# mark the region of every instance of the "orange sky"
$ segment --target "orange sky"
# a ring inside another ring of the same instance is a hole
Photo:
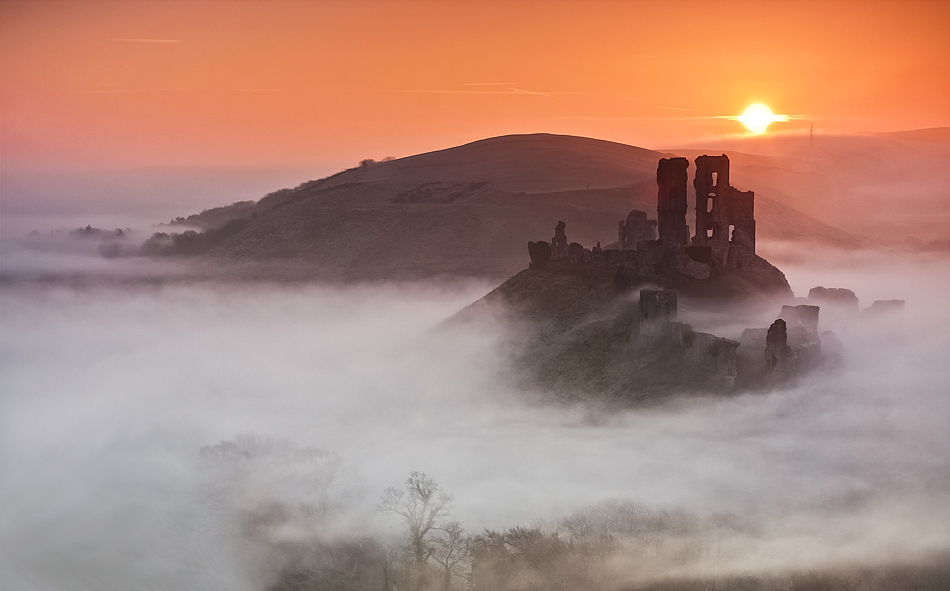
[[[817,131],[871,131],[950,126],[950,2],[851,3],[707,2],[401,2],[397,1],[297,2],[218,2],[4,2],[0,7],[0,156],[5,167],[296,166],[406,155],[506,133],[546,131],[599,137],[649,147],[669,147],[701,137],[741,131],[740,123],[711,117],[738,114],[751,102],[764,102],[775,111],[804,118],[771,129],[807,128],[811,121]]]

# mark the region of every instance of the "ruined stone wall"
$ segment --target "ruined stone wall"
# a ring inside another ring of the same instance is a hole
[[[632,210],[625,221],[621,221],[619,225],[618,238],[618,246],[620,250],[636,250],[638,242],[656,239],[656,221],[647,219],[647,213],[639,210]]]
[[[755,245],[754,193],[750,191],[740,191],[730,186],[727,202],[728,213],[727,226],[732,226],[732,231],[729,238],[732,243],[741,245],[754,251]]]
[[[709,381],[721,387],[730,389],[735,386],[738,374],[736,350],[740,343],[735,341],[719,337],[708,333],[696,332],[690,344],[686,349],[686,366],[702,374]]]
[[[714,241],[724,244],[736,244],[755,251],[754,193],[750,191],[740,191],[729,184],[729,161],[727,155],[717,156],[699,156],[696,160],[697,171],[694,181],[694,186],[696,193],[696,232],[693,238],[693,245],[704,246]]]
[[[684,158],[664,158],[659,161],[657,171],[658,198],[657,209],[657,218],[659,239],[664,242],[678,245],[687,246],[689,240],[686,216],[688,208],[687,187],[687,176],[688,160]]]
[[[640,335],[656,337],[669,335],[671,330],[671,323],[675,322],[677,313],[677,295],[675,291],[671,290],[651,288],[640,289],[639,309],[640,315]]]
[[[704,155],[697,157],[695,162],[697,168],[694,180],[694,185],[696,197],[696,225],[693,245],[704,246],[711,240],[727,240],[728,224],[726,201],[729,187],[729,161],[727,155],[715,156]]]

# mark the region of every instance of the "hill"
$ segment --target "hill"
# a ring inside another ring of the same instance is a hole
[[[566,221],[569,239],[590,246],[615,242],[617,224],[634,208],[656,215],[656,162],[668,154],[596,139],[532,133],[491,138],[448,149],[384,162],[369,162],[327,178],[272,193],[255,204],[242,203],[189,217],[185,223],[219,231],[195,248],[177,250],[174,243],[152,245],[152,251],[166,253],[197,252],[210,261],[265,263],[257,271],[344,280],[401,279],[443,275],[508,277],[527,265],[526,242],[550,238],[558,220]],[[855,247],[868,244],[861,237],[850,235],[756,192],[756,211],[760,240],[800,240],[841,247]]]

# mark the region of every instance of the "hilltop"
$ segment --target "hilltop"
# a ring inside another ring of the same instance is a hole
[[[256,203],[244,202],[188,217],[184,223],[209,232],[173,242],[170,238],[150,242],[148,253],[195,254],[210,262],[267,263],[256,267],[260,273],[343,280],[407,279],[445,275],[508,277],[526,266],[526,241],[548,238],[557,220],[570,220],[570,239],[589,244],[616,242],[616,224],[633,209],[656,211],[656,162],[669,154],[602,140],[547,134],[499,136],[448,149],[382,162],[363,161],[362,165],[327,178],[271,193]],[[865,246],[867,242],[756,192],[756,215],[761,240],[798,240],[845,248]]]

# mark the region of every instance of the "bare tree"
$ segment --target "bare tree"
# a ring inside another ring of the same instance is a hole
[[[405,489],[387,488],[378,506],[379,511],[398,515],[404,520],[409,530],[409,541],[415,568],[421,584],[428,560],[434,551],[427,538],[431,530],[439,528],[440,520],[448,514],[448,505],[452,497],[439,486],[430,476],[420,472],[412,472],[405,484]]]
[[[471,539],[464,531],[459,522],[451,522],[440,528],[439,534],[434,537],[432,541],[434,549],[432,556],[442,569],[443,579],[443,591],[451,591],[453,575],[458,575],[471,554]]]

